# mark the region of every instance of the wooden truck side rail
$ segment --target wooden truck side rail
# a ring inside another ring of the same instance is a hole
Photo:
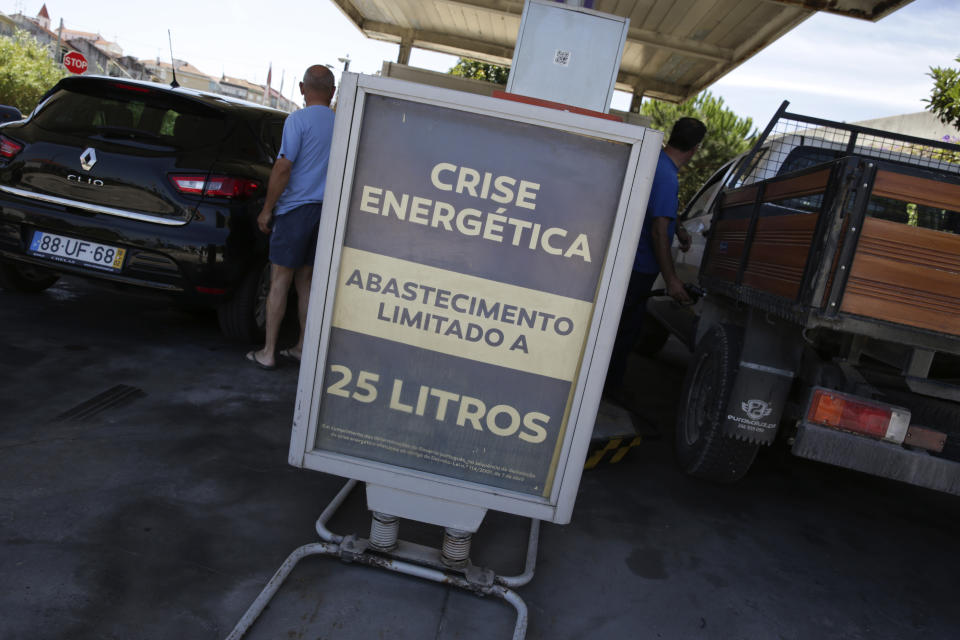
[[[906,342],[960,352],[960,180],[912,167],[854,156],[723,192],[719,198],[701,272],[701,284],[708,290],[808,327],[824,326],[856,333],[882,333],[901,340],[913,333],[921,337]],[[923,228],[917,215],[935,216],[946,228]]]
[[[742,301],[762,298],[765,306],[786,316],[801,314],[804,308],[810,306],[809,283],[813,274],[809,273],[811,252],[820,244],[818,240],[825,232],[821,210],[830,206],[831,175],[845,169],[837,166],[820,166],[814,168],[723,192],[718,200],[701,270],[701,282],[710,289]]]
[[[887,321],[960,337],[960,235],[867,216],[864,221],[840,308],[840,312]],[[960,185],[935,181],[917,176],[880,169],[877,174],[872,195],[907,203],[915,203],[960,215]]]

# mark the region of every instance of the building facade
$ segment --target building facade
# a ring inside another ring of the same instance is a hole
[[[88,73],[160,82],[169,85],[175,77],[180,86],[229,96],[264,105],[265,86],[241,79],[222,76],[218,79],[205,73],[184,60],[174,59],[172,64],[158,59],[140,60],[124,54],[119,44],[105,39],[99,33],[85,32],[66,28],[61,20],[54,29],[45,3],[36,16],[30,17],[20,13],[10,16],[0,13],[0,35],[12,35],[18,30],[24,30],[50,49],[52,57],[59,63],[68,52],[76,51],[84,55],[88,63]],[[270,106],[289,112],[299,107],[274,89],[270,88],[268,98]]]

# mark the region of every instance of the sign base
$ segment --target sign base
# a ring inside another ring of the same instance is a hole
[[[238,640],[243,637],[272,599],[299,561],[308,556],[321,555],[405,574],[464,589],[480,596],[495,595],[509,602],[518,612],[512,640],[523,640],[526,635],[528,616],[526,604],[512,588],[525,585],[532,579],[537,555],[540,521],[532,518],[524,573],[516,576],[500,576],[491,570],[474,566],[469,559],[470,532],[449,527],[445,530],[442,550],[397,539],[398,518],[390,513],[374,512],[370,539],[333,534],[325,525],[356,485],[357,480],[349,480],[321,514],[316,523],[317,532],[324,541],[301,546],[290,554],[254,601],[225,640]],[[372,491],[376,500],[387,495],[378,492],[384,487],[367,487],[368,501]]]
[[[482,522],[487,510],[483,508],[450,501],[374,484],[366,483],[368,509],[374,512],[387,513],[394,516],[467,532],[475,533]]]

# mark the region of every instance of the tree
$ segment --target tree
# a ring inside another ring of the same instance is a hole
[[[17,107],[23,113],[29,113],[48,89],[67,73],[51,58],[49,50],[26,32],[19,29],[13,36],[0,36],[0,103]]]
[[[923,101],[929,104],[927,109],[935,113],[944,124],[960,128],[960,69],[952,68],[932,67],[929,76],[933,77],[934,83],[930,98]],[[955,59],[960,64],[960,55]]]
[[[454,67],[450,69],[448,73],[455,76],[492,82],[496,84],[506,84],[509,73],[509,68],[501,66],[464,58],[460,58]]]
[[[679,173],[679,203],[682,208],[710,176],[728,160],[745,151],[752,145],[757,133],[751,118],[740,118],[725,106],[722,98],[713,96],[708,90],[681,104],[652,100],[645,101],[641,106],[641,114],[652,117],[651,127],[663,132],[666,140],[676,120],[682,117],[694,117],[704,122],[707,128],[707,134],[697,154]]]

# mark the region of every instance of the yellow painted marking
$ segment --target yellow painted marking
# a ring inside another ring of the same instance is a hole
[[[620,448],[613,456],[610,461],[611,464],[619,462],[629,451],[633,447],[638,445],[642,440],[641,436],[637,436],[627,445]]]
[[[622,438],[615,438],[607,443],[604,448],[597,451],[587,459],[584,465],[584,469],[590,469],[595,467],[602,459],[606,453],[618,448],[622,442]]]

